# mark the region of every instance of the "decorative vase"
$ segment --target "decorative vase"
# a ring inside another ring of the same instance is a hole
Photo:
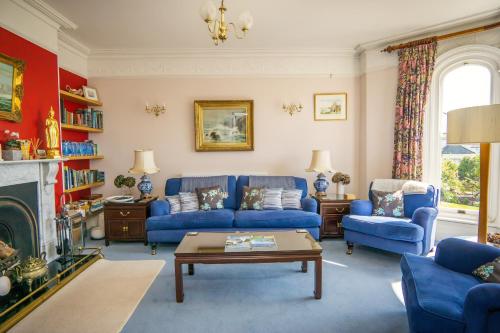
[[[329,185],[329,183],[327,179],[326,178],[325,174],[321,173],[319,173],[317,177],[317,178],[313,184],[315,189],[316,189],[316,196],[326,196],[326,191]]]
[[[25,160],[30,160],[30,149],[31,143],[27,140],[22,140],[20,145],[21,147],[22,159]]]
[[[20,149],[8,149],[2,151],[2,158],[7,161],[17,161],[22,160],[23,155]]]
[[[345,186],[342,182],[338,182],[336,186],[337,186],[337,192],[336,190],[337,195],[344,195],[345,193]]]
[[[141,193],[141,199],[149,197],[151,193],[153,188],[150,178],[147,174],[145,174],[140,178],[141,180],[137,186],[138,189]]]

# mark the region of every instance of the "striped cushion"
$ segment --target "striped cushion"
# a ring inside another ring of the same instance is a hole
[[[166,200],[169,202],[170,206],[170,214],[175,214],[180,212],[181,211],[181,207],[180,196],[178,195],[175,195],[171,196],[166,196]]]
[[[282,200],[282,205],[283,209],[302,209],[301,204],[301,202],[302,190],[296,189],[292,189],[294,190],[284,190],[282,193],[281,202]]]
[[[199,202],[196,193],[188,192],[179,192],[180,201],[181,205],[181,211],[184,212],[189,212],[198,211],[199,209]]]
[[[263,209],[266,210],[283,210],[281,198],[283,190],[284,189],[278,188],[274,188],[272,189],[265,189],[263,190],[264,196]]]

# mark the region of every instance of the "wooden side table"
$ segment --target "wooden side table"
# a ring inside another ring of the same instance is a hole
[[[341,224],[343,216],[350,213],[350,203],[355,199],[354,195],[330,195],[322,197],[312,197],[318,202],[318,214],[320,214],[322,219],[322,223],[320,231],[320,238],[336,238],[343,237],[343,229]]]
[[[150,216],[150,206],[153,201],[157,200],[158,197],[152,197],[140,200],[139,199],[132,203],[118,203],[106,202],[104,206],[105,232],[105,245],[109,247],[109,242],[114,240],[125,241],[143,241],[146,246],[147,244],[147,238],[145,232],[145,219]]]

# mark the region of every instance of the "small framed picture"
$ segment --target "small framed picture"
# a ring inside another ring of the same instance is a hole
[[[37,149],[36,152],[36,158],[41,159],[45,159],[46,157],[46,150],[42,149]]]
[[[314,95],[314,119],[317,121],[346,120],[347,120],[347,93],[319,93]]]
[[[88,99],[97,101],[99,100],[98,97],[97,90],[94,88],[93,88],[86,86],[82,86],[84,97]]]

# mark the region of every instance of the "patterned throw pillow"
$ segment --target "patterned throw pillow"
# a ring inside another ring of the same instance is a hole
[[[169,202],[170,206],[170,214],[175,214],[180,212],[181,211],[181,207],[180,196],[178,195],[174,195],[170,196],[166,196],[166,200]]]
[[[493,262],[489,262],[481,266],[475,270],[473,271],[473,275],[477,276],[485,282],[500,283],[500,257],[497,257]]]
[[[259,188],[252,188],[244,185],[241,207],[242,210],[262,210],[263,208],[263,203],[264,199],[263,194],[263,189]]]
[[[198,198],[196,194],[197,193],[187,192],[179,192],[180,201],[181,205],[181,211],[184,212],[189,212],[198,211],[199,209],[199,205]]]
[[[373,213],[372,214],[376,216],[400,217],[404,217],[404,208],[403,193],[401,190],[394,192],[387,192],[372,190]]]
[[[199,206],[200,210],[208,211],[214,209],[224,209],[223,202],[223,194],[221,186],[211,186],[213,187],[200,188],[196,188],[197,197],[198,197]]]
[[[295,209],[297,210],[302,209],[301,204],[302,190],[297,189],[294,189],[290,190],[283,190],[281,200],[283,209]]]
[[[282,204],[282,195],[283,189],[279,188],[271,188],[269,189],[264,189],[263,192],[264,201],[263,204],[263,209],[266,210],[281,210],[283,209]]]

